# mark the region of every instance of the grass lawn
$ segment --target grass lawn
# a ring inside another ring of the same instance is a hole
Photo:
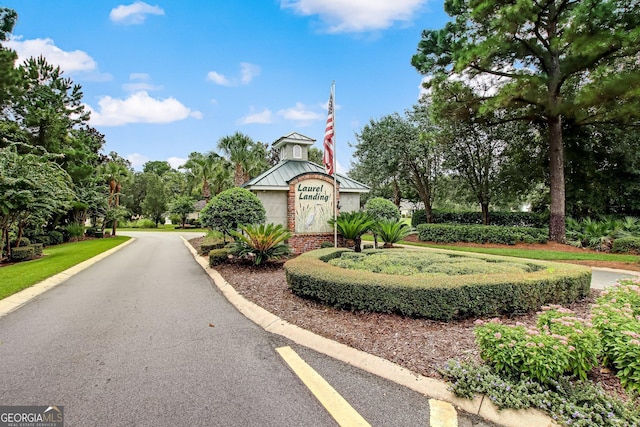
[[[614,254],[586,252],[585,253],[577,252],[570,252],[546,250],[536,250],[508,248],[458,247],[454,246],[408,242],[403,241],[401,243],[410,245],[466,252],[482,253],[486,254],[524,258],[552,261],[602,261],[617,262],[636,263],[640,262],[640,257],[635,255]]]
[[[209,230],[205,228],[196,228],[176,229],[174,225],[159,225],[159,228],[144,228],[122,227],[118,227],[116,232],[123,231],[140,231],[147,232],[145,231],[162,232],[205,232],[205,233]],[[106,231],[111,231],[107,229]]]
[[[130,237],[118,236],[113,238],[97,239],[58,245],[45,248],[43,252],[45,256],[40,259],[18,263],[0,268],[0,299],[7,297],[97,255],[110,249],[130,239]]]

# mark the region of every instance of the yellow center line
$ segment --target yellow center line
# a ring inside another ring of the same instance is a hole
[[[320,402],[340,426],[371,426],[339,393],[298,355],[294,350],[287,346],[278,348],[276,350],[295,373]]]

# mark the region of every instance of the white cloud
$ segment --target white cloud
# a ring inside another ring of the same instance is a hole
[[[130,92],[149,91],[160,90],[164,87],[155,85],[149,83],[141,82],[135,83],[126,83],[122,85],[123,90]]]
[[[122,85],[123,90],[130,92],[150,91],[159,90],[163,88],[162,86],[154,85],[150,82],[150,78],[149,74],[145,73],[132,73],[128,76],[132,82],[126,83]]]
[[[215,71],[210,71],[207,75],[207,80],[213,81],[215,83],[222,86],[229,86],[247,85],[256,77],[260,74],[261,70],[259,66],[246,62],[242,62],[240,65],[240,78],[229,78]]]
[[[181,120],[191,117],[198,119],[202,118],[202,113],[198,111],[193,111],[174,98],[170,97],[162,100],[150,97],[146,91],[142,91],[131,94],[127,99],[118,99],[107,96],[100,99],[98,103],[99,110],[97,111],[87,106],[92,115],[90,121],[93,126],[119,126],[131,123],[167,123]]]
[[[141,169],[144,164],[150,160],[149,158],[141,154],[137,153],[134,153],[127,155],[126,158],[131,164],[131,166],[135,169]]]
[[[213,81],[215,83],[219,85],[226,86],[230,86],[232,85],[230,81],[225,76],[214,71],[210,71],[207,75],[207,80]]]
[[[249,83],[256,77],[260,74],[260,67],[256,65],[242,61],[241,65],[241,82],[245,85]]]
[[[130,73],[129,78],[131,80],[145,80],[145,81],[150,79],[150,75],[147,73]]]
[[[238,121],[241,124],[270,124],[272,121],[272,112],[268,109],[263,110],[262,112],[256,113],[252,112],[254,111],[253,107],[250,108],[251,113]]]
[[[180,166],[184,165],[188,159],[186,158],[175,157],[171,157],[167,159],[167,161],[171,166],[172,168],[176,169]]]
[[[292,9],[297,13],[304,16],[317,15],[327,26],[327,31],[332,33],[351,32],[362,32],[386,29],[396,22],[410,22],[426,2],[426,0],[328,0],[280,0],[281,9]]]
[[[18,55],[20,61],[33,57],[43,56],[51,64],[60,67],[65,73],[92,72],[97,71],[97,63],[90,55],[81,50],[65,51],[56,46],[51,38],[39,39],[23,40],[19,38],[14,38],[5,42],[4,45],[8,48],[15,50]]]
[[[300,125],[304,125],[317,120],[321,120],[326,119],[326,113],[324,114],[319,113],[309,110],[304,104],[300,103],[296,103],[295,107],[279,110],[277,114],[288,120],[296,121]]]
[[[109,16],[111,21],[124,24],[143,24],[148,14],[149,15],[164,15],[164,10],[158,6],[152,6],[144,2],[137,1],[129,5],[120,5],[112,9]]]

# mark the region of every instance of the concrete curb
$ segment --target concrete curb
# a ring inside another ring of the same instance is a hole
[[[222,293],[242,314],[265,330],[285,337],[301,345],[353,366],[411,389],[428,397],[449,402],[465,412],[477,415],[487,420],[506,427],[520,427],[524,425],[531,427],[541,427],[558,426],[553,420],[540,411],[531,409],[527,410],[500,410],[489,400],[479,396],[472,400],[459,398],[449,391],[445,382],[417,374],[385,359],[367,353],[315,334],[289,323],[243,297],[216,271],[208,266],[208,262],[196,252],[186,239],[182,238],[184,243],[193,255],[196,261],[208,274]]]
[[[631,270],[614,269],[605,267],[592,267],[592,270],[596,270],[601,271],[615,273],[626,274],[635,276],[640,277],[640,272]]]
[[[131,238],[117,246],[80,263],[12,295],[0,300],[0,318],[3,317],[27,303],[37,296],[62,283],[72,276],[87,268],[132,243],[137,239]]]

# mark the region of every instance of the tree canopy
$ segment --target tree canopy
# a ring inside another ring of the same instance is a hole
[[[450,95],[447,109],[451,115],[462,117],[471,109],[484,113],[503,111],[502,120],[524,120],[544,124],[547,144],[551,195],[550,216],[550,238],[562,242],[565,237],[565,192],[563,122],[573,121],[579,124],[632,120],[639,117],[640,79],[636,57],[640,48],[640,4],[627,0],[551,0],[543,3],[530,0],[515,1],[495,0],[445,0],[445,10],[453,19],[440,30],[425,30],[411,64],[428,77],[426,86],[436,90],[446,90]],[[493,81],[492,91],[459,97],[461,81],[484,81]]]

